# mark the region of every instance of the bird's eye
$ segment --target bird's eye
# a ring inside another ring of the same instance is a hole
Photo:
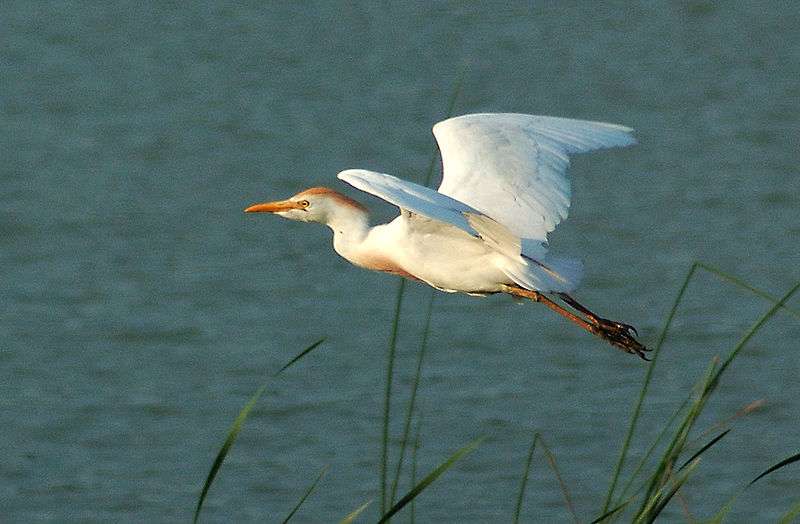
[[[306,208],[309,207],[310,203],[308,200],[302,200],[298,202],[301,207],[302,205],[302,208]]]

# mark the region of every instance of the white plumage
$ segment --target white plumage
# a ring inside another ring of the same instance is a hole
[[[253,205],[246,212],[271,212],[293,220],[324,223],[333,230],[333,245],[338,254],[358,266],[422,281],[440,290],[480,295],[501,292],[537,301],[622,350],[645,358],[646,348],[635,339],[633,326],[599,317],[568,295],[579,283],[583,269],[580,261],[548,255],[547,236],[567,215],[570,202],[570,183],[566,176],[570,154],[636,143],[629,128],[613,124],[518,114],[474,114],[453,118],[436,124],[433,129],[442,155],[443,179],[438,191],[389,175],[361,169],[344,170],[337,175],[342,180],[401,208],[399,216],[387,224],[370,225],[366,208],[348,197],[327,188],[310,188],[286,200]],[[544,295],[549,294],[572,307],[572,312]]]
[[[520,237],[545,241],[548,233],[567,216],[571,193],[566,171],[569,164],[568,154],[587,152],[603,148],[633,145],[635,141],[629,128],[613,124],[540,116],[507,114],[474,114],[449,119],[434,125],[433,132],[440,147],[444,169],[439,192],[465,203],[494,218]]]
[[[370,249],[385,251],[407,272],[439,289],[475,293],[496,292],[502,285],[513,283],[528,289],[547,292],[569,292],[578,285],[582,271],[580,262],[570,259],[547,257],[546,236],[567,215],[570,202],[570,184],[565,172],[569,164],[568,154],[636,143],[629,128],[612,124],[539,116],[506,113],[465,115],[440,122],[432,128],[442,155],[443,179],[438,191],[385,174],[359,169],[343,170],[338,177],[359,189],[379,197],[408,212],[368,236]],[[475,259],[464,268],[463,260],[467,255]],[[421,217],[434,221],[437,225],[422,222]]]

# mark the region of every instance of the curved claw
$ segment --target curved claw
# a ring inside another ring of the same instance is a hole
[[[601,319],[596,326],[596,333],[614,346],[628,353],[634,354],[646,361],[651,360],[644,354],[651,350],[645,347],[634,338],[634,334],[638,335],[637,331],[632,326],[622,323]]]
[[[599,319],[598,323],[602,329],[603,328],[609,329],[609,328],[625,332],[631,337],[631,333],[636,336],[638,336],[638,332],[635,327],[629,324],[624,323],[615,321],[611,321],[606,319]]]
[[[632,332],[634,335],[638,336],[638,332],[634,326],[627,324],[616,322],[617,326],[618,326],[628,331],[628,332]]]

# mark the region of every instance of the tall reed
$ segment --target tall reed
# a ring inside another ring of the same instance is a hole
[[[386,377],[382,431],[380,476],[380,484],[381,513],[385,512],[387,505],[393,504],[404,462],[411,421],[415,406],[418,388],[423,367],[424,356],[427,350],[429,333],[433,308],[434,294],[434,289],[428,290],[428,296],[421,342],[417,356],[417,364],[412,388],[407,405],[400,445],[399,456],[391,486],[391,490],[387,499],[387,483],[390,413],[398,328],[400,323],[403,299],[406,291],[406,279],[401,279],[397,289],[395,300],[395,313],[392,321],[387,353]],[[467,71],[467,66],[463,65],[448,103],[446,118],[452,117]],[[427,188],[431,185],[438,155],[438,150],[434,147],[430,157],[424,183]]]

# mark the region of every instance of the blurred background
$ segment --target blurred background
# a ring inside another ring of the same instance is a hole
[[[3,521],[187,521],[212,461],[237,411],[266,378],[305,346],[325,336],[326,343],[275,381],[250,418],[211,491],[202,517],[209,522],[275,520],[284,517],[322,466],[331,468],[295,521],[333,522],[377,494],[385,355],[398,279],[355,269],[334,254],[327,229],[241,213],[251,203],[285,197],[312,185],[327,185],[367,203],[381,219],[395,210],[336,181],[337,171],[360,166],[422,182],[435,145],[429,128],[445,117],[451,95],[463,79],[454,112],[508,111],[602,120],[635,127],[640,146],[574,158],[572,216],[551,237],[553,252],[584,258],[588,274],[576,297],[603,315],[637,325],[643,341],[653,345],[691,262],[704,260],[779,296],[800,278],[800,193],[798,127],[800,91],[800,9],[795,2],[484,2],[101,2],[4,0],[0,6],[0,239],[2,314],[0,318],[0,504]],[[555,454],[581,519],[597,517],[646,366],[591,337],[539,306],[496,297],[436,296],[430,348],[420,391],[423,416],[418,471],[426,473],[462,444],[481,434],[489,439],[418,498],[417,515],[421,522],[482,522],[510,520],[531,433],[540,430]],[[708,517],[753,476],[798,450],[800,321],[779,313],[725,375],[699,430],[758,399],[767,401],[707,455],[683,494],[691,516]],[[660,358],[630,463],[639,457],[715,354],[724,356],[770,304],[701,271],[693,281]],[[796,501],[800,471],[789,467],[749,489],[734,506],[733,521],[771,521]],[[428,291],[410,283],[398,345],[396,414],[406,404]],[[543,458],[537,454],[522,513],[530,521],[568,521],[561,493]],[[683,520],[681,504],[672,503],[664,520]],[[363,521],[375,519],[376,501]]]

